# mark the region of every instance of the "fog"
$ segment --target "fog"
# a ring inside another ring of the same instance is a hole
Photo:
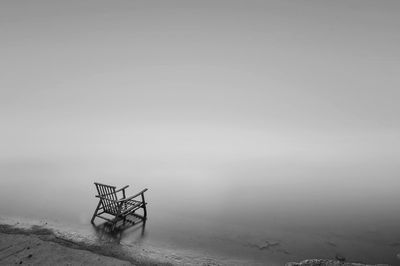
[[[395,241],[399,233],[394,225],[399,222],[400,155],[399,90],[400,31],[399,4],[395,1],[339,1],[331,2],[309,1],[205,1],[198,2],[158,1],[1,1],[0,6],[0,123],[0,214],[47,219],[83,226],[87,225],[96,204],[93,182],[97,181],[118,186],[129,184],[134,192],[147,186],[149,206],[148,241],[204,250],[209,246],[216,252],[262,260],[272,254],[259,254],[235,244],[269,234],[293,245],[291,255],[276,255],[279,262],[327,253],[314,247],[315,236],[322,233],[343,233],[352,241],[363,239],[360,250],[352,249],[350,257],[375,263],[393,262],[385,241]],[[219,243],[215,238],[229,239],[229,245]],[[305,239],[287,232],[306,233]],[[372,247],[377,252],[365,255]],[[370,237],[371,228],[378,234]]]

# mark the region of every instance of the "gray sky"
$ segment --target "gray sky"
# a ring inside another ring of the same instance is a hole
[[[237,156],[244,154],[273,157],[307,156],[316,160],[322,155],[330,159],[346,156],[394,159],[399,155],[400,111],[400,1],[135,1],[2,1],[0,5],[0,120],[2,125],[0,144],[3,159],[25,156],[73,155],[82,154],[93,157],[95,153],[122,157],[131,156],[139,147],[142,153],[150,149],[162,155],[199,153],[203,156]]]

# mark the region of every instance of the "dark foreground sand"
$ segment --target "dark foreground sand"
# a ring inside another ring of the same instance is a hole
[[[82,250],[66,247],[55,242],[42,240],[39,236],[33,235],[11,234],[0,233],[0,264],[3,265],[82,265],[131,265],[130,262],[111,257],[100,255],[86,250]]]
[[[55,234],[52,230],[44,228],[40,226],[33,226],[30,228],[20,228],[9,225],[0,225],[0,265],[171,265],[171,264],[153,260],[137,253],[135,257],[129,256],[116,248],[112,246],[100,246],[87,244],[76,242],[61,238]]]
[[[171,254],[166,254],[157,257],[151,256],[143,249],[138,248],[133,252],[127,253],[117,245],[102,245],[94,243],[87,243],[64,238],[59,236],[51,229],[41,226],[34,225],[27,228],[22,228],[17,226],[6,224],[0,224],[0,265],[162,265],[223,265],[251,265],[251,263],[229,262],[220,262],[203,258],[179,258],[171,259]],[[363,266],[366,264],[353,263],[330,260],[314,259],[300,262],[288,262],[285,266]]]
[[[62,235],[52,229],[42,225],[21,226],[19,224],[0,224],[0,265],[145,265],[143,266],[154,265],[164,266],[171,265],[208,265],[212,266],[221,265],[251,265],[251,264],[235,261],[228,261],[220,262],[214,259],[189,255],[184,257],[178,252],[167,250],[162,251],[149,249],[138,246],[127,246],[116,244],[112,244],[93,242],[81,240],[79,237],[72,238]]]
[[[317,259],[308,259],[310,260],[306,260],[296,263],[298,262],[291,262],[286,264],[285,266],[390,266],[386,264],[368,265],[370,264],[355,263],[340,261],[335,260]]]

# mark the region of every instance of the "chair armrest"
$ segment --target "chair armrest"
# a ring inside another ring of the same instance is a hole
[[[127,185],[115,191],[115,193],[122,191],[123,197],[124,199],[125,197],[125,189],[129,187],[129,185]]]
[[[144,191],[145,193],[148,189],[146,188],[144,189],[140,192],[134,195],[127,198],[118,200],[118,202],[121,202],[130,200],[139,196],[140,195],[144,194]]]
[[[130,186],[128,185],[127,185],[123,187],[115,191],[116,192],[120,192],[118,191],[124,190]]]

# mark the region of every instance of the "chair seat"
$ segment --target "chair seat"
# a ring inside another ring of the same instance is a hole
[[[125,215],[142,207],[143,205],[144,204],[140,201],[132,200],[127,200],[129,201],[124,201],[118,204],[121,204],[121,209],[119,213],[118,212],[118,206],[114,204],[110,205],[105,205],[105,212],[112,215]]]
[[[143,202],[135,200],[128,200],[123,202],[121,210],[121,214],[126,214],[136,210],[140,208],[144,205]]]

